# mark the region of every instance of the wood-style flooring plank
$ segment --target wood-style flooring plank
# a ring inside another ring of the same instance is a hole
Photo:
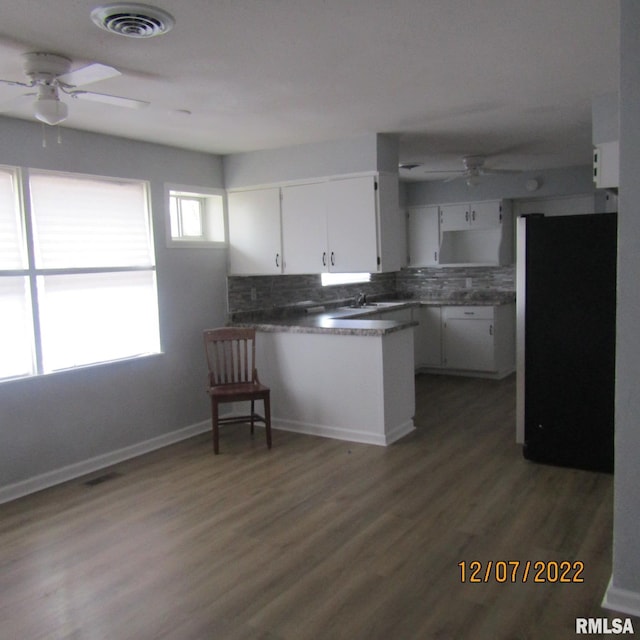
[[[221,431],[221,455],[213,456],[210,435],[202,435],[80,479],[0,506],[0,638],[75,640],[304,640],[557,639],[575,637],[575,617],[618,617],[599,607],[611,572],[612,475],[528,463],[515,443],[515,378],[500,381],[423,375],[416,377],[416,431],[387,448],[274,431],[273,450],[267,451],[260,430],[252,439],[244,426],[229,426]],[[461,582],[459,562],[482,561],[583,561],[583,584]],[[109,472],[102,483],[85,483]]]

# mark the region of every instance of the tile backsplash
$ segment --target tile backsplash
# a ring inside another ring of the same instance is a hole
[[[398,272],[371,275],[371,282],[345,285],[321,286],[320,274],[304,275],[253,276],[231,276],[227,277],[228,311],[231,320],[237,313],[268,311],[285,306],[305,304],[309,305],[338,303],[350,299],[363,292],[372,299],[388,298],[446,300],[459,299],[467,297],[486,298],[515,294],[515,270],[514,266],[501,267],[444,267],[404,269]]]
[[[396,289],[399,297],[443,300],[467,296],[472,293],[475,297],[515,293],[515,267],[512,265],[500,267],[439,267],[404,269],[396,274]]]
[[[322,286],[320,274],[302,275],[255,276],[231,276],[227,277],[228,301],[228,311],[230,315],[242,312],[251,312],[307,302],[310,304],[327,304],[353,298],[361,292],[371,297],[379,297],[394,296],[396,292],[396,273],[386,273],[384,274],[371,274],[371,282],[345,285]]]

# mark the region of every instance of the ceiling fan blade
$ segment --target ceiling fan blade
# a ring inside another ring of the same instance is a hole
[[[150,103],[145,101],[99,93],[83,91],[73,91],[68,94],[74,98],[102,103],[120,107],[138,109],[147,107]]]
[[[33,85],[24,82],[11,80],[1,79],[0,80],[0,84],[2,84],[10,86],[31,87]]]
[[[32,98],[37,93],[29,92],[4,100],[0,101],[0,112],[7,112],[19,107],[25,106],[28,100],[32,100]]]
[[[93,63],[61,75],[57,79],[64,84],[72,86],[81,86],[121,75],[119,71],[112,67],[98,63]]]
[[[427,170],[422,172],[424,174],[457,174],[461,175],[465,173],[467,171],[463,170]]]
[[[522,170],[514,169],[499,169],[483,168],[479,170],[482,175],[503,174],[513,174],[522,173]]]

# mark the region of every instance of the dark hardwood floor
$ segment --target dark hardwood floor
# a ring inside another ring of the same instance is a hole
[[[538,465],[524,460],[514,440],[515,379],[497,381],[437,376],[417,376],[416,431],[387,449],[275,431],[272,451],[267,450],[262,432],[251,439],[246,426],[229,426],[221,431],[220,455],[214,457],[209,436],[201,436],[113,467],[107,477],[100,473],[0,506],[0,638],[13,640],[66,639],[278,640],[545,639],[575,638],[575,617],[621,617],[599,608],[611,571],[613,477],[604,474]],[[522,576],[527,561],[584,563],[581,583],[536,583]],[[483,575],[489,561],[521,562],[515,582],[497,583],[494,571],[486,583]],[[461,563],[482,562],[481,583],[461,582]]]

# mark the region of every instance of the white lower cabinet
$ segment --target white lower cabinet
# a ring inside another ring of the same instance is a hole
[[[455,307],[444,307],[442,311],[443,341],[443,364],[446,368],[479,371],[495,371],[494,330],[494,307]]]
[[[420,308],[420,323],[415,348],[416,369],[428,369],[445,373],[478,375],[501,378],[515,370],[515,304],[491,306],[424,306]]]
[[[367,314],[363,319],[372,320],[388,320],[404,322],[411,322],[413,318],[412,308],[404,308],[402,309],[397,309],[381,310],[374,313]]]
[[[422,306],[413,310],[415,314],[414,319],[418,321],[419,325],[415,330],[415,339],[414,344],[416,368],[439,367],[442,365],[442,345],[441,338],[442,334],[441,315],[441,306]]]

